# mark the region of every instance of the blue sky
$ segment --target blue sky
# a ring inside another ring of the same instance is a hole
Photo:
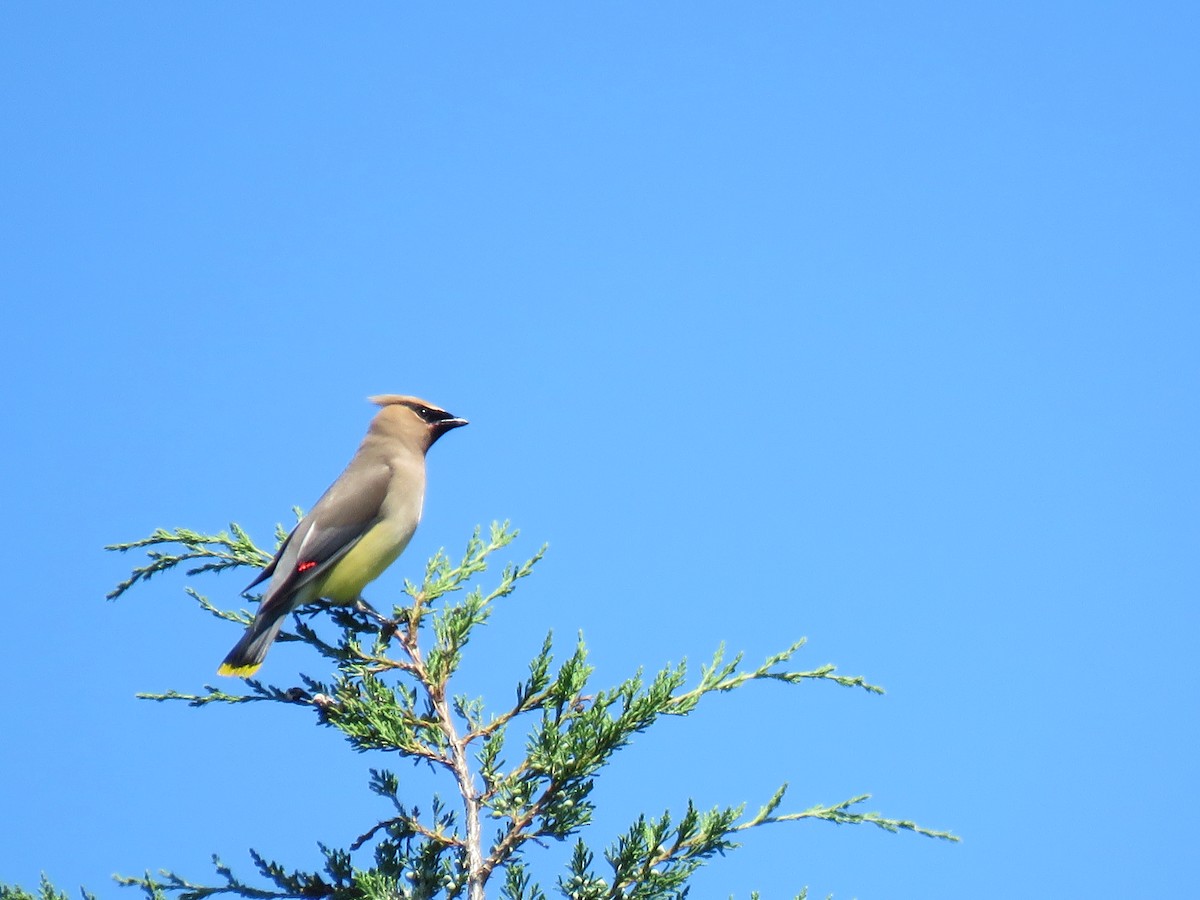
[[[767,685],[718,699],[623,750],[596,790],[604,809],[590,839],[602,845],[644,809],[761,801],[789,780],[792,810],[872,792],[871,808],[962,835],[961,846],[812,822],[760,831],[698,879],[693,897],[789,897],[803,885],[844,899],[1195,894],[1197,696],[1198,380],[1200,14],[1192,3],[453,5],[139,4],[7,4],[0,8],[0,287],[5,303],[7,625],[0,637],[8,671],[0,756],[0,880],[120,893],[108,876],[167,867],[203,881],[214,851],[247,874],[249,845],[292,865],[312,864],[317,841],[344,846],[387,811],[366,792],[367,768],[396,762],[355,755],[298,709],[191,709],[135,701],[134,692],[208,684],[237,632],[190,607],[179,579],[162,578],[112,604],[103,595],[136,562],[100,550],[166,525],[215,530],[236,519],[264,543],[294,504],[309,506],[350,457],[380,392],[418,393],[473,421],[434,448],[423,528],[405,556],[367,595],[385,605],[437,547],[461,548],[474,525],[508,517],[524,531],[512,557],[551,544],[545,563],[474,644],[468,686],[502,703],[550,627],[566,650],[582,628],[602,685],[685,656],[699,667],[721,641],[756,660],[806,635],[805,667],[831,662],[888,688],[884,698],[817,685]],[[289,685],[306,658],[278,647],[263,674]],[[246,579],[237,574],[195,586],[233,606]],[[401,768],[417,799],[428,783]]]

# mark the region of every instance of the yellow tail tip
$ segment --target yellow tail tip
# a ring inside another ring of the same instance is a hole
[[[239,666],[234,666],[224,662],[217,670],[217,674],[222,676],[237,677],[249,677],[255,674],[261,666],[261,664],[251,664]]]

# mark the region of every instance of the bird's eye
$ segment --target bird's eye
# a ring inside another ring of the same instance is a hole
[[[451,417],[448,413],[436,408],[431,408],[425,405],[409,404],[409,408],[426,423],[431,425]]]

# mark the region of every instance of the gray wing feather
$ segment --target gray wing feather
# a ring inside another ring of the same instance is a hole
[[[355,459],[288,536],[271,562],[249,587],[271,578],[257,616],[269,614],[279,608],[286,608],[301,589],[319,577],[348,552],[380,519],[392,472],[390,466],[382,460],[368,461]]]

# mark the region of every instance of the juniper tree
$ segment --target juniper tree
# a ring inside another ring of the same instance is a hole
[[[173,692],[138,695],[151,700],[196,706],[263,702],[308,708],[321,726],[335,728],[359,752],[389,752],[432,768],[452,784],[453,803],[436,796],[424,811],[416,798],[402,796],[396,774],[382,767],[370,770],[369,789],[387,802],[391,811],[341,848],[319,845],[324,864],[314,871],[293,870],[250,849],[249,855],[261,881],[250,883],[214,855],[215,881],[195,882],[169,871],[116,880],[142,889],[150,900],[200,900],[220,893],[251,898],[330,898],[334,900],[482,900],[489,893],[510,900],[545,900],[549,892],[573,900],[668,900],[685,896],[692,874],[709,859],[737,847],[742,831],[803,818],[857,824],[957,841],[950,833],[861,810],[868,794],[782,813],[786,783],[752,813],[742,804],[700,810],[691,800],[681,812],[641,816],[602,850],[585,837],[595,808],[590,794],[601,770],[621,748],[665,716],[688,716],[706,696],[769,680],[795,685],[812,680],[882,694],[862,677],[839,674],[831,664],[807,670],[791,668],[803,639],[755,666],[744,666],[741,654],[728,659],[721,647],[690,685],[686,664],[668,665],[651,676],[637,672],[616,686],[595,690],[582,635],[556,663],[552,635],[547,634],[507,706],[488,711],[481,700],[453,694],[452,685],[472,635],[533,570],[546,548],[519,565],[506,565],[491,588],[481,586],[491,556],[512,542],[517,533],[506,524],[493,524],[486,539],[477,528],[457,562],[441,551],[428,561],[421,584],[406,582],[403,599],[384,616],[369,608],[312,604],[297,610],[281,640],[303,642],[332,671],[326,680],[301,674],[302,686],[284,687],[249,678],[240,693],[209,685],[201,693]],[[166,530],[109,549],[146,551],[148,558],[108,595],[111,599],[162,572],[183,566],[190,577],[242,566],[261,567],[272,558],[234,523],[227,532],[204,534],[186,529]],[[529,859],[550,841],[573,841],[569,862],[550,888],[535,879]],[[185,591],[207,613],[244,627],[252,613],[220,608],[190,586]],[[0,886],[0,900],[33,900],[21,889]],[[39,900],[64,900],[46,881]]]

